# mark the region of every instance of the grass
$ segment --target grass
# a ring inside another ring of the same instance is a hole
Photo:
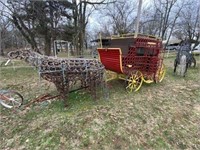
[[[81,91],[70,93],[69,102],[69,107],[63,108],[63,102],[59,100],[55,100],[50,102],[36,103],[29,108],[13,111],[5,109],[1,107],[1,120],[0,124],[1,134],[0,138],[1,142],[0,148],[3,149],[91,149],[168,149],[200,149],[199,131],[200,99],[200,78],[199,74],[200,66],[200,60],[197,55],[198,64],[197,68],[190,68],[185,78],[173,75],[173,57],[165,59],[167,70],[166,76],[162,82],[158,84],[143,84],[141,89],[136,93],[127,93],[124,88],[122,80],[113,80],[108,82],[109,99],[103,97],[97,101],[93,101],[91,97],[85,91]],[[2,67],[0,77],[0,88],[18,90],[25,98],[26,103],[32,99],[45,93],[57,93],[55,88],[52,84],[40,79],[37,71],[32,68],[19,68],[15,69]]]

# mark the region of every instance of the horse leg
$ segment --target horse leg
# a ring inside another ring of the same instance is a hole
[[[95,77],[94,82],[94,99],[97,100],[97,79]]]
[[[70,86],[62,83],[62,82],[60,83],[55,83],[57,89],[60,95],[60,96],[62,99],[64,103],[64,106],[67,107],[68,106],[67,102],[69,91],[68,89],[70,88],[67,86]]]
[[[95,84],[96,80],[95,82],[95,77],[92,77],[90,80],[90,85],[89,83],[90,87],[90,93],[92,97],[93,100],[96,100],[96,82]]]
[[[195,60],[194,56],[192,56],[192,60],[194,64],[193,68],[194,67],[195,69],[196,65],[196,58]]]
[[[185,78],[185,75],[187,71],[189,65],[190,64],[186,63],[186,67],[185,70],[183,78],[184,76]]]
[[[64,107],[67,107],[68,105],[67,101],[69,93],[69,89],[67,85],[64,85],[63,90],[62,97],[64,101]]]
[[[95,94],[96,90],[95,87],[96,89],[95,85],[95,81],[94,77],[91,81],[91,95],[94,101],[95,99],[96,101],[96,92]]]
[[[177,65],[178,63],[176,59],[175,58],[174,65],[174,73],[175,75]]]
[[[180,64],[181,72],[181,76],[183,76],[184,77],[187,70],[187,68],[189,64],[189,62],[186,55],[182,55],[180,59]]]
[[[83,73],[80,80],[81,80],[81,88],[83,88],[87,87],[87,79],[88,81],[86,73]]]
[[[188,67],[191,67],[192,65],[192,61],[191,59],[188,63]]]

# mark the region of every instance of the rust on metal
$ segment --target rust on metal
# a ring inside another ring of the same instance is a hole
[[[105,86],[104,78],[103,77],[105,72],[105,68],[103,64],[98,60],[94,59],[78,58],[58,58],[42,55],[38,53],[33,50],[16,50],[8,53],[8,57],[11,59],[20,59],[24,60],[31,65],[36,67],[38,70],[41,77],[46,80],[50,82],[54,83],[61,97],[64,101],[65,102],[65,106],[67,106],[67,100],[69,92],[72,87],[79,82],[80,86],[83,87],[88,87],[89,90],[94,99],[98,98],[97,97],[97,87],[100,86]]]

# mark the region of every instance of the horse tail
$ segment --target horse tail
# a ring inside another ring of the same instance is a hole
[[[180,59],[180,74],[181,76],[185,76],[186,68],[187,62],[186,58],[187,59],[186,55],[182,55]]]

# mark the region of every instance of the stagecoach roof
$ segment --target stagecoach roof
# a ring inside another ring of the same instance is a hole
[[[100,39],[96,39],[90,42],[98,42],[103,41],[101,42],[105,41],[108,41],[112,39],[110,38],[104,38]]]
[[[124,34],[120,35],[113,35],[110,37],[105,37],[96,39],[90,42],[101,42],[99,41],[105,42],[116,39],[131,39],[135,38],[134,35],[135,34]],[[138,34],[137,38],[138,37],[143,38],[148,38],[159,39],[161,39],[155,36],[142,34]]]

